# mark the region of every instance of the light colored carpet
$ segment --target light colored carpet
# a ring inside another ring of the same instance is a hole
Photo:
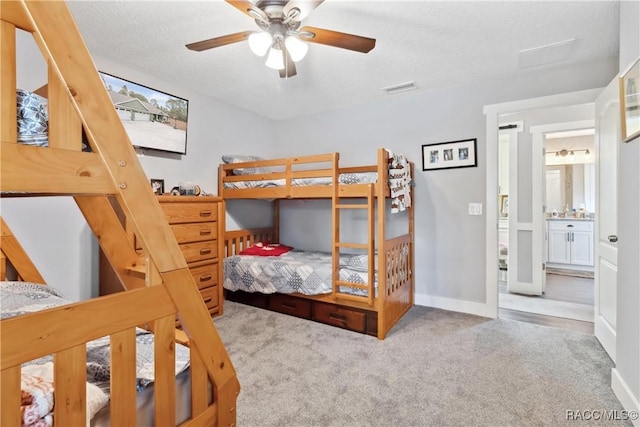
[[[592,305],[579,304],[562,301],[552,300],[534,296],[527,296],[508,293],[499,293],[499,308],[528,312],[551,316],[590,322],[594,322],[594,309]]]
[[[582,423],[566,420],[566,410],[623,409],[610,388],[612,363],[594,336],[514,321],[500,319],[494,320],[419,306],[413,307],[382,342],[371,337],[313,322],[226,301],[223,314],[215,323],[232,359],[242,387],[238,401],[237,418],[239,427],[268,426],[575,426]],[[588,421],[588,425],[604,425],[604,422]],[[618,421],[609,425],[632,425]]]

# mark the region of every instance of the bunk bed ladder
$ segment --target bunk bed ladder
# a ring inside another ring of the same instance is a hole
[[[374,261],[375,247],[375,188],[374,184],[364,184],[364,193],[365,203],[342,203],[340,195],[340,185],[335,185],[332,200],[333,232],[333,248],[332,252],[333,258],[333,295],[337,298],[364,302],[370,306],[374,306],[375,296],[375,265]],[[368,284],[364,284],[348,281],[340,280],[340,255],[341,249],[347,249],[366,250],[368,262]],[[344,209],[367,209],[367,243],[362,243],[342,242],[340,239],[340,211]],[[363,290],[367,292],[367,296],[359,296],[339,291],[341,287],[346,287],[357,290]]]
[[[74,345],[64,348],[49,337],[55,337],[63,320],[46,325],[55,331],[39,339],[37,351],[56,353],[56,374],[72,370],[73,361],[84,358],[84,348],[76,343],[80,338],[108,330],[107,324],[123,325],[119,332],[111,334],[114,347],[130,351],[132,332],[124,329],[145,319],[152,319],[156,342],[155,415],[158,425],[175,425],[175,388],[170,386],[175,379],[173,356],[175,314],[179,316],[191,348],[191,368],[200,375],[192,381],[192,417],[185,425],[236,425],[236,402],[240,387],[232,362],[209,314],[169,225],[98,73],[94,63],[66,4],[60,1],[22,1],[2,1],[0,27],[3,68],[0,78],[0,142],[1,190],[5,192],[72,196],[127,291],[82,303],[77,311],[53,310],[51,318],[72,319],[80,326],[85,310],[107,313],[104,318],[99,314],[87,324],[99,324],[101,329],[89,330],[85,324],[64,340]],[[32,34],[48,66],[49,130],[49,148],[17,144],[16,113],[16,103],[16,29],[26,30]],[[56,406],[54,416],[58,423],[74,426],[84,422],[84,411],[75,410],[84,406],[84,393],[74,393],[86,381],[75,374],[72,380],[56,380],[56,400],[68,404]],[[113,424],[125,425],[124,419],[135,413],[135,401],[131,399],[132,380],[130,367],[114,366],[115,372],[127,374],[111,376]],[[2,353],[3,397],[0,412],[2,425],[14,425],[20,412],[15,399],[5,402],[5,391],[19,387],[19,364],[23,362],[3,345]],[[148,257],[144,268],[111,203],[120,207]],[[21,335],[18,326],[30,320],[3,319],[2,344]],[[92,153],[81,152],[83,129]],[[12,236],[2,234],[2,244],[12,243]],[[142,296],[148,296],[149,304],[141,304]],[[25,342],[32,339],[33,334],[26,334]],[[209,390],[213,400],[209,406]],[[5,387],[5,372],[9,381]],[[151,277],[142,281],[140,276]]]

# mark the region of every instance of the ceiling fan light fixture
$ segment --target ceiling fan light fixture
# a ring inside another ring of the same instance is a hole
[[[308,51],[308,44],[302,41],[294,36],[287,36],[285,40],[285,45],[288,52],[290,56],[292,61],[297,62],[304,58]]]
[[[270,50],[265,65],[270,68],[277,70],[281,70],[284,69],[284,54],[283,50],[278,47],[273,46]]]
[[[267,32],[257,32],[250,35],[248,39],[249,46],[253,53],[261,57],[265,55],[271,46],[273,41],[273,38],[271,34]]]

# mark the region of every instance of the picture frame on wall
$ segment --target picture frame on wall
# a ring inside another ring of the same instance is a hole
[[[623,142],[627,142],[640,137],[640,57],[620,76],[620,94],[621,128],[621,134]]]
[[[442,169],[446,169],[470,167],[477,167],[477,138],[469,139],[429,144],[422,145],[422,155],[423,171]]]
[[[150,179],[150,183],[153,191],[155,195],[160,195],[164,194],[164,180],[162,179]]]

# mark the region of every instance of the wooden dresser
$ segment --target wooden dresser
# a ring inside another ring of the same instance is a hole
[[[218,255],[223,253],[221,246],[224,242],[217,237],[223,233],[225,209],[222,198],[206,196],[167,196],[158,196],[158,200],[167,217],[169,223],[206,305],[212,317],[223,314],[222,271]],[[100,295],[121,291],[122,287],[105,257],[101,253],[100,262]],[[142,248],[133,236],[136,250],[142,253]]]

